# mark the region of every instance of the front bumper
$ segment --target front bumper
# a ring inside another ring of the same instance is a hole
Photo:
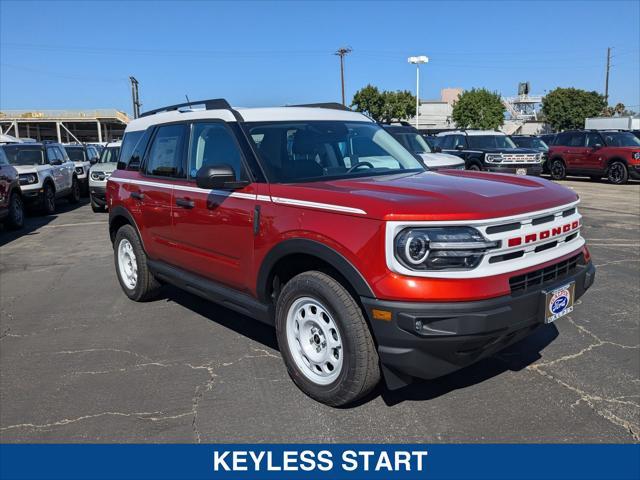
[[[635,165],[631,164],[628,167],[629,177],[635,180],[640,180],[640,164]]]
[[[43,197],[44,190],[43,185],[39,183],[40,184],[25,185],[21,185],[21,191],[22,197],[24,202],[28,204],[40,203],[42,201]]]
[[[106,206],[107,202],[106,201],[106,187],[102,186],[98,186],[90,185],[90,196],[93,201],[98,205],[102,206]]]
[[[542,164],[524,164],[520,165],[516,164],[505,165],[495,164],[491,164],[487,163],[485,167],[487,171],[497,173],[503,173],[516,174],[518,170],[524,169],[527,171],[527,175],[540,176],[543,170]]]
[[[575,301],[593,284],[596,269],[591,262],[581,261],[571,273],[565,276],[518,293],[491,299],[471,302],[425,303],[387,301],[364,297],[360,298],[370,321],[387,385],[392,389],[401,387],[411,382],[412,377],[430,379],[448,374],[493,354],[522,339],[544,324],[544,292],[575,280]],[[373,319],[373,309],[391,312],[390,320]],[[419,334],[416,328],[416,324],[422,325]]]

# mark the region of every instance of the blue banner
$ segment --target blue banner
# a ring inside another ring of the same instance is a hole
[[[0,445],[0,476],[1,480],[20,479],[240,479],[264,480],[275,479],[467,479],[574,479],[578,480],[605,479],[640,479],[640,445],[435,445],[403,444],[385,445],[351,444],[347,445],[287,444],[135,445],[6,445]]]

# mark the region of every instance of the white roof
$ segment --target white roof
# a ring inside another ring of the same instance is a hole
[[[453,131],[441,132],[436,135],[439,136],[443,136],[457,134],[473,136],[476,135],[487,135],[504,136],[506,135],[502,132],[491,130],[455,130]]]
[[[371,119],[360,113],[351,111],[311,107],[269,107],[267,108],[236,108],[237,112],[241,115],[246,122],[276,121],[300,121],[317,120],[373,122]],[[174,122],[183,120],[218,119],[230,122],[237,121],[231,111],[224,109],[213,110],[173,111],[163,112],[135,119],[128,124],[126,131],[135,131],[144,130],[150,126],[158,124]]]

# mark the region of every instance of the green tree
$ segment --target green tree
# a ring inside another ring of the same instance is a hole
[[[496,129],[504,123],[504,119],[505,107],[502,102],[501,97],[497,92],[491,92],[486,89],[473,89],[463,92],[453,106],[452,117],[458,128],[485,129]]]
[[[410,118],[415,112],[415,97],[408,91],[379,91],[377,87],[368,84],[367,86],[356,92],[353,98],[351,105],[357,111],[365,113],[376,121],[386,122]]]
[[[556,130],[562,130],[578,128],[584,128],[584,123],[586,118],[600,115],[607,105],[604,96],[594,91],[589,92],[584,90],[572,88],[556,88],[544,97],[543,102],[542,110],[548,123]]]
[[[620,116],[625,116],[625,112],[629,112],[626,109],[625,105],[621,103],[616,103],[615,107],[607,106],[603,109],[602,115],[607,117]]]
[[[383,94],[374,86],[369,84],[355,93],[351,105],[351,107],[356,109],[358,111],[366,114],[375,120],[380,121],[384,106]]]

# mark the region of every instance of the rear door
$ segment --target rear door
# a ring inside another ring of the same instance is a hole
[[[252,286],[253,270],[254,216],[259,215],[256,208],[258,184],[250,182],[242,188],[235,190],[211,190],[198,188],[195,179],[198,170],[205,165],[229,165],[233,168],[237,181],[249,180],[250,176],[242,151],[230,126],[223,121],[204,121],[192,124],[190,134],[188,179],[179,182],[174,191],[173,220],[174,256],[175,262],[183,268],[236,289],[249,291]]]
[[[573,171],[580,171],[585,169],[585,159],[588,154],[588,150],[586,146],[586,136],[584,132],[573,132],[570,136],[564,154],[565,161],[567,164],[568,170]]]

